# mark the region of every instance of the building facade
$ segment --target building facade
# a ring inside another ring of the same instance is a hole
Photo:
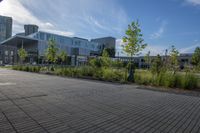
[[[24,25],[24,29],[25,31],[24,35],[27,36],[32,34],[38,32],[39,27],[37,25],[33,25],[29,24],[30,25]]]
[[[1,42],[11,37],[12,35],[12,18],[11,17],[1,16],[0,17],[0,42]]]
[[[98,43],[87,41],[89,40],[75,37],[68,37],[60,35],[49,33],[40,31],[38,32],[37,32],[28,36],[29,37],[38,40],[37,45],[38,53],[40,56],[44,56],[45,50],[47,49],[48,45],[48,41],[51,39],[55,40],[57,47],[62,50],[66,51],[69,56],[75,55],[84,56],[90,56],[91,51],[98,51]]]
[[[97,54],[101,54],[102,53],[104,49],[109,49],[111,51],[110,55],[112,56],[110,57],[115,57],[115,51],[116,39],[112,37],[104,37],[102,38],[92,39],[91,42],[95,42],[99,44],[98,49],[99,47],[99,53]]]
[[[0,65],[12,65],[16,63],[17,61],[17,48],[16,47],[8,46],[0,45]]]
[[[31,34],[27,36],[19,35],[19,34],[12,37],[2,42],[1,45],[3,45],[17,47],[17,49],[20,49],[22,47],[28,52],[28,56],[26,60],[27,63],[40,63],[44,61],[44,58],[45,52],[48,47],[48,41],[51,39],[55,40],[57,47],[61,50],[67,51],[66,52],[68,56],[73,56],[77,57],[78,55],[81,59],[81,56],[86,57],[86,56],[90,56],[92,51],[98,51],[98,43],[92,42],[85,39],[74,37],[68,37],[60,35],[50,33],[39,31],[38,32]]]
[[[27,51],[28,55],[28,56],[25,60],[26,63],[41,63],[45,62],[44,56],[45,56],[46,49],[48,48],[48,43],[50,39],[54,40],[56,44],[58,49],[66,51],[67,55],[72,59],[74,60],[71,60],[72,65],[83,64],[84,64],[88,61],[88,57],[93,55],[97,56],[101,55],[102,52],[104,48],[108,48],[116,50],[115,49],[115,38],[111,37],[107,37],[103,38],[93,39],[90,41],[87,39],[76,37],[69,37],[61,35],[46,32],[40,31],[38,31],[38,26],[36,25],[24,25],[24,28],[25,32],[23,33],[19,33],[12,37],[8,36],[10,38],[3,39],[3,40],[0,44],[6,46],[15,47],[18,49],[22,48],[22,47]],[[18,58],[17,56],[18,60],[19,62],[19,56]]]
[[[119,57],[115,58],[115,60],[119,60],[126,63],[130,62],[130,61],[135,63],[136,67],[141,68],[149,68],[151,65],[153,60],[156,59],[157,56],[149,56],[149,61],[148,63],[145,59],[145,56],[139,56],[137,57]],[[192,55],[194,54],[190,53],[182,53],[178,56],[178,60],[180,67],[188,66],[192,66],[191,61],[192,63]],[[169,58],[171,57],[167,56],[161,56],[161,58],[164,62],[166,59],[166,63],[169,63]]]

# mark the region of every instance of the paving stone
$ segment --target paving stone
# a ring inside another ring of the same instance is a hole
[[[0,69],[0,83],[5,82],[16,83],[11,85],[0,86],[0,133],[31,133],[29,132],[38,133],[96,133],[145,133],[176,132],[195,133],[200,132],[200,98],[192,96],[148,90],[144,89],[138,89],[138,86],[132,85],[125,85],[106,83],[95,81],[66,78],[16,71]]]

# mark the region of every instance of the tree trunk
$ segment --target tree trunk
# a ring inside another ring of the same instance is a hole
[[[130,66],[129,70],[128,81],[130,82],[134,82],[134,62],[133,55],[131,55],[131,56],[133,60],[133,64],[131,60],[130,62]]]
[[[128,81],[130,82],[134,82],[134,78],[135,72],[134,67],[134,63],[131,62],[129,70]]]

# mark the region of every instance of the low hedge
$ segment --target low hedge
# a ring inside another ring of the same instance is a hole
[[[21,65],[17,66],[13,66],[12,69],[15,70],[25,71],[30,72],[38,72],[36,73],[40,72],[41,67],[39,66],[24,66]]]
[[[86,78],[84,77],[92,78],[100,80],[108,81],[121,82],[127,82],[127,73],[126,69],[121,69],[98,67],[87,66],[79,67],[55,67],[50,69],[50,67],[30,66],[24,66],[21,65],[17,66],[13,66],[12,69],[16,70],[32,72],[41,72],[45,71],[46,72],[50,72],[56,75],[72,77],[77,77]],[[172,88],[193,89],[200,89],[200,81],[199,76],[195,75],[195,73],[188,73],[190,72],[182,73],[175,73],[175,74],[169,71],[162,71],[158,74],[154,74],[151,72],[147,70],[136,70],[134,75],[135,83],[142,84],[142,85],[163,86],[168,88]]]
[[[199,85],[200,80],[199,76],[198,76],[194,73],[187,72],[185,73],[173,73],[168,71],[164,72],[161,71],[159,74],[154,74],[149,71],[145,70],[138,70],[140,71],[136,71],[135,76],[135,82],[139,84],[150,85],[157,86],[161,86],[173,88],[191,89],[200,89],[200,83]]]

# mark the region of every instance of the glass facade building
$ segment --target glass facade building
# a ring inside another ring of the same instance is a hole
[[[18,49],[22,48],[22,47],[27,51],[28,55],[28,56],[25,61],[28,63],[41,63],[45,62],[44,55],[45,57],[45,52],[48,47],[48,43],[50,39],[54,39],[58,49],[66,51],[68,56],[72,57],[71,58],[72,65],[76,65],[83,62],[83,63],[87,61],[88,56],[95,55],[97,56],[101,54],[98,53],[101,53],[102,49],[102,45],[109,45],[110,47],[110,40],[116,40],[113,38],[108,38],[97,40],[97,39],[89,41],[89,40],[82,38],[74,37],[70,37],[51,33],[40,31],[38,31],[39,26],[35,25],[25,25],[24,27],[25,31],[24,33],[20,33],[15,35],[16,36],[11,37],[11,35],[7,38],[0,42],[1,45],[4,45],[16,47]],[[13,30],[11,29],[10,33]]]
[[[36,25],[32,25],[28,24],[30,25],[24,25],[24,29],[25,31],[24,35],[27,36],[36,32],[38,32],[38,28],[40,28]]]
[[[48,46],[48,42],[50,39],[54,39],[58,48],[66,51],[69,56],[76,55],[86,56],[90,56],[92,50],[93,51],[97,51],[99,50],[98,43],[94,42],[91,42],[86,39],[79,38],[75,37],[70,37],[54,34],[40,31],[35,33],[34,33],[26,37],[32,38],[38,40],[38,51],[39,55],[43,56]]]
[[[12,18],[11,17],[1,16],[0,14],[0,42],[1,42],[11,37],[12,35]]]

